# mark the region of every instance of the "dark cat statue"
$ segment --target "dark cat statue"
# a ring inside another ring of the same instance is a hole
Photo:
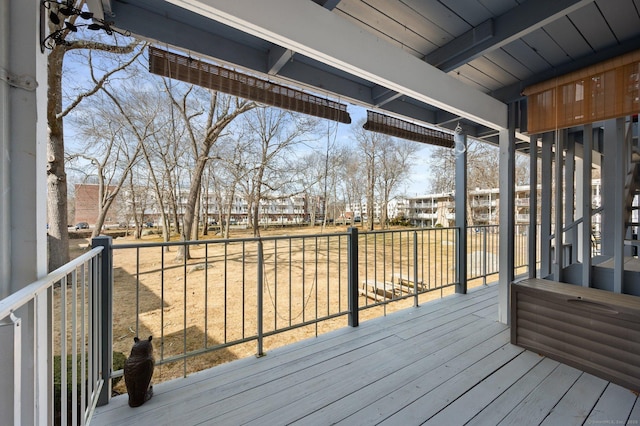
[[[155,361],[153,355],[152,336],[149,336],[148,340],[141,340],[137,337],[134,338],[134,344],[129,357],[126,361],[124,367],[124,377],[127,390],[129,397],[128,402],[130,407],[139,407],[152,397],[153,393],[153,386],[150,385],[154,369]]]

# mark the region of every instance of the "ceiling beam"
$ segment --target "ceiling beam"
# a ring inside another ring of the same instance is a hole
[[[283,66],[294,56],[295,52],[289,49],[287,49],[274,45],[270,52],[269,57],[268,74],[273,75],[278,74]],[[341,0],[312,0],[316,3],[328,10],[333,10]]]
[[[491,22],[487,21],[427,55],[424,60],[446,72],[451,71],[489,52],[499,48],[540,28],[594,1],[595,0],[529,0],[511,9]]]
[[[425,57],[428,63],[442,69],[443,64],[458,56],[463,56],[463,54],[481,43],[493,38],[495,34],[494,29],[494,19],[489,19],[452,40],[445,45],[429,54]]]
[[[410,120],[415,120],[423,124],[432,124],[435,119],[435,112],[418,106],[408,102],[404,102],[397,100],[385,104],[384,107],[378,109],[381,111],[388,112],[392,115],[400,116]]]
[[[128,31],[141,38],[156,42],[165,43],[189,51],[216,58],[244,68],[266,73],[267,58],[265,53],[203,29],[210,20],[176,6],[165,3],[160,7],[153,7],[143,2],[124,2],[116,1],[111,4],[114,24],[116,28]]]
[[[371,90],[374,107],[380,107],[392,101],[401,97],[401,94],[397,92],[378,85],[375,85]]]
[[[198,56],[215,58],[214,63],[226,64],[262,74],[269,74],[267,65],[274,60],[271,51],[267,53],[229,40],[201,28],[212,28],[210,20],[173,5],[164,3],[162,7],[152,8],[142,2],[131,3],[114,2],[115,26],[120,29],[126,29],[137,36],[189,52],[197,52]],[[319,93],[326,91],[365,105],[372,105],[372,101],[370,88],[352,80],[341,77],[335,73],[315,68],[298,61],[292,61],[289,57],[288,64],[274,79],[289,86],[293,80],[294,85]]]
[[[319,61],[346,72],[406,95],[433,106],[441,108],[492,128],[501,129],[507,127],[507,109],[505,104],[477,90],[465,85],[432,66],[370,33],[355,26],[349,22],[312,2],[293,0],[271,0],[267,2],[248,0],[169,0],[169,2],[232,27]]]
[[[268,56],[267,73],[270,75],[275,75],[279,73],[282,68],[286,63],[292,59],[294,52],[289,49],[286,49],[276,45],[273,45],[269,52]]]

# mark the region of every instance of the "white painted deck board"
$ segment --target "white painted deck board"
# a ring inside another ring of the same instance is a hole
[[[587,419],[586,423],[595,425],[600,424],[626,424],[627,419],[622,417],[627,413],[630,413],[635,403],[640,408],[640,401],[634,393],[627,389],[613,383],[609,383]],[[629,418],[636,421],[635,424],[640,424],[640,410],[637,410],[636,415]]]
[[[426,381],[425,375],[439,372],[442,381],[471,365],[495,350],[495,348],[508,344],[508,330],[499,330],[497,322],[493,331],[488,327],[468,338],[441,349],[423,358],[414,364],[408,365],[382,380],[375,381],[355,392],[301,418],[299,424],[317,424],[324,421],[330,424],[346,419],[353,407],[362,406],[361,412],[352,413],[359,423],[364,423],[364,412],[376,410],[375,406],[384,406],[389,394],[394,393],[391,397],[396,404],[400,405],[404,395],[406,401],[410,401],[415,389],[421,386],[422,382]],[[471,354],[465,347],[475,346],[475,350]],[[479,338],[480,343],[471,341]]]
[[[334,377],[332,385],[304,398],[297,399],[290,395],[287,399],[289,403],[281,409],[252,420],[257,424],[286,424],[304,418],[309,409],[318,410],[340,401],[352,395],[358,395],[357,400],[353,402],[362,405],[368,395],[378,396],[388,388],[394,386],[399,386],[404,382],[414,379],[416,370],[422,371],[432,365],[442,365],[455,356],[456,350],[448,348],[469,346],[470,336],[468,331],[457,329],[430,341],[430,346],[417,345],[411,341],[407,341],[408,345],[390,349],[384,354],[376,354],[375,357],[382,360],[381,365],[369,369],[348,367],[354,372],[343,377]],[[474,334],[480,335],[487,328],[485,324],[468,324],[468,329]],[[492,330],[488,330],[480,339],[485,340],[486,336],[500,331],[494,326]],[[367,364],[367,358],[358,361]],[[308,424],[310,420],[306,417],[303,422]],[[341,412],[334,406],[332,411]],[[377,393],[372,387],[378,387]],[[349,410],[344,405],[342,410]],[[319,423],[324,418],[318,418]]]
[[[477,426],[494,426],[499,423],[543,381],[559,364],[558,362],[544,357],[539,363],[499,396],[486,406],[470,420],[469,424]]]
[[[520,403],[516,407],[499,425],[538,425],[542,423],[558,402],[577,380],[583,372],[576,369],[560,363],[542,383]]]
[[[585,420],[600,397],[608,382],[604,380],[587,373],[583,373],[571,388],[567,392],[541,424],[545,426],[561,425],[582,425]]]
[[[128,408],[126,395],[114,398],[108,406],[98,408],[91,425],[175,425],[186,426],[200,424],[230,425],[245,424],[346,424],[471,424],[476,425],[515,424],[554,424],[567,418],[582,419],[569,424],[578,424],[582,421],[609,421],[623,419],[631,424],[639,424],[640,406],[637,395],[625,389],[509,344],[509,328],[497,322],[497,286],[491,285],[465,295],[456,295],[362,323],[358,328],[344,328],[322,336],[270,351],[265,357],[238,360],[180,379],[155,385],[155,396],[140,408]]]
[[[500,368],[480,382],[477,385],[448,405],[434,416],[429,419],[427,424],[451,424],[464,424],[471,420],[477,413],[499,396],[539,363],[541,362],[541,358],[532,352],[524,351],[515,358]]]

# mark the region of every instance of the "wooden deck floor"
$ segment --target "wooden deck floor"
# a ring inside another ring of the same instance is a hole
[[[640,402],[637,395],[626,389],[510,344],[508,327],[497,322],[497,286],[488,286],[466,295],[457,295],[363,323],[358,328],[346,328],[269,352],[266,357],[242,359],[195,374],[187,378],[156,385],[154,397],[140,408],[128,408],[126,395],[114,398],[108,406],[98,408],[92,425],[264,425],[327,425],[331,424],[440,425],[507,425],[640,424]]]

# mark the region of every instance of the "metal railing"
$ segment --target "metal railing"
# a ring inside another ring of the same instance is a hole
[[[33,388],[30,384],[24,384],[24,388],[33,389],[34,393],[31,398],[20,398],[23,394],[21,374],[15,374],[13,378],[14,400],[13,425],[22,425],[21,410],[33,411],[37,424],[44,424],[52,419],[54,424],[83,424],[90,419],[104,386],[101,332],[99,326],[102,322],[99,287],[103,246],[93,249],[44,277],[0,301],[0,324],[11,329],[13,337],[13,357],[14,373],[22,372],[21,360],[30,358],[23,355],[23,347],[31,348],[30,342],[35,342],[36,348],[33,352],[33,366],[24,366],[33,370],[34,378]],[[27,327],[21,327],[23,317],[33,325]],[[21,407],[23,403],[34,407]],[[42,398],[48,399],[48,403],[43,403]],[[11,421],[5,417],[2,421]]]
[[[424,228],[404,231],[373,231],[360,234],[359,247],[359,269],[360,281],[358,291],[363,298],[360,309],[366,309],[375,306],[384,305],[404,299],[413,299],[413,305],[418,306],[420,295],[454,286],[459,283],[456,267],[459,228]]]
[[[485,285],[488,277],[498,274],[499,270],[499,225],[478,225],[480,226],[469,227],[467,233],[467,280],[470,281],[478,279],[482,279]],[[528,266],[528,225],[515,225],[514,240],[514,274],[522,273]],[[535,257],[539,260],[539,254]]]
[[[457,257],[459,228],[428,228],[406,230],[359,232],[351,227],[348,232],[326,234],[180,242],[119,244],[113,246],[115,262],[113,297],[119,305],[113,323],[114,351],[127,352],[134,336],[155,336],[157,364],[174,368],[165,379],[189,374],[188,359],[204,355],[203,364],[219,362],[214,352],[245,344],[243,354],[263,355],[265,338],[307,326],[307,335],[315,335],[331,326],[320,323],[347,316],[350,325],[358,325],[360,312],[379,306],[385,314],[388,305],[404,301],[418,306],[421,296],[438,291],[442,297],[445,289],[458,285]],[[481,226],[470,230],[468,279],[482,278],[485,285],[488,277],[498,272],[498,226]],[[526,256],[517,255],[517,265],[526,265]],[[527,247],[525,239],[515,247]]]
[[[417,306],[420,295],[456,285],[458,281],[455,268],[459,229],[442,228],[395,231],[359,232],[351,227],[348,232],[313,235],[114,245],[114,299],[118,301],[113,324],[114,350],[125,352],[134,336],[152,335],[159,345],[156,349],[156,364],[173,366],[175,378],[177,363],[181,363],[180,375],[188,375],[187,359],[253,341],[256,355],[263,355],[263,341],[276,334],[303,327],[310,327],[316,336],[321,322],[347,316],[350,325],[357,325],[361,310],[409,299]]]
[[[118,306],[119,317],[114,319],[114,341],[117,351],[131,345],[127,337],[152,335],[161,343],[155,352],[157,365],[169,364],[220,349],[253,341],[257,342],[257,354],[262,356],[264,339],[278,333],[348,314],[348,232],[328,235],[294,236],[138,244],[119,244],[113,246],[116,263],[114,278],[114,299],[127,301],[126,306]],[[125,272],[121,259],[129,261],[131,273]],[[184,361],[182,373],[187,374],[187,365]]]
[[[123,370],[113,371],[112,351],[128,353],[134,336],[154,335],[157,364],[175,368],[170,378],[195,371],[187,364],[197,356],[207,357],[202,365],[206,368],[219,363],[219,351],[243,346],[260,356],[264,354],[264,342],[272,336],[305,327],[317,336],[321,322],[323,331],[345,325],[323,325],[346,315],[350,326],[358,326],[360,313],[378,307],[385,315],[390,304],[418,305],[424,296],[439,295],[459,284],[458,263],[459,228],[439,228],[362,232],[350,227],[348,231],[329,234],[180,242],[113,245],[110,237],[98,237],[91,242],[95,248],[39,281],[0,301],[0,319],[14,328],[14,371],[20,371],[21,341],[26,338],[19,330],[21,312],[28,308],[40,316],[33,323],[44,325],[44,332],[36,327],[34,333],[44,337],[48,351],[35,353],[35,372],[52,371],[47,365],[55,366],[56,383],[53,374],[37,374],[37,387],[50,395],[50,407],[44,416],[62,424],[81,424],[90,419],[94,406],[108,403],[111,393],[110,379],[119,377]],[[467,280],[482,279],[485,285],[489,276],[498,272],[498,226],[479,226],[468,229]],[[516,232],[516,268],[526,266],[526,232]],[[19,396],[21,384],[19,378],[14,383],[15,394]]]

